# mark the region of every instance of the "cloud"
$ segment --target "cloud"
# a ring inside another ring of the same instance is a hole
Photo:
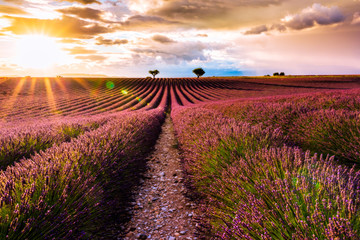
[[[15,4],[21,4],[25,1],[23,0],[4,0],[5,2],[9,2]]]
[[[95,9],[90,8],[72,7],[68,7],[70,8],[58,9],[57,11],[64,14],[69,15],[74,15],[81,18],[86,19],[96,20],[101,21],[102,19],[101,15],[103,14],[103,11]]]
[[[90,4],[94,3],[101,4],[101,2],[96,0],[58,0],[56,1],[65,2],[72,2],[84,4]]]
[[[0,5],[0,13],[11,14],[28,14],[27,12],[19,8],[5,5]]]
[[[0,71],[12,71],[16,70],[19,66],[15,64],[1,64],[0,67]]]
[[[102,55],[86,55],[84,56],[78,56],[74,57],[77,59],[82,60],[89,62],[102,62],[106,60],[108,58]]]
[[[360,12],[355,12],[353,16],[353,20],[352,20],[351,24],[360,24]]]
[[[293,15],[286,16],[283,20],[284,24],[289,28],[299,30],[312,27],[316,24],[321,25],[328,25],[343,22],[345,19],[345,17],[337,6],[327,7],[317,3],[312,5],[312,6],[302,10],[300,13]]]
[[[254,27],[253,28],[245,32],[245,35],[251,35],[260,34],[264,32],[267,32],[269,30],[267,26],[265,25],[262,25]]]
[[[65,48],[64,50],[69,52],[71,55],[86,54],[92,54],[97,53],[97,51],[92,49],[87,49],[83,47],[76,47],[72,48]]]
[[[101,2],[97,0],[56,0],[54,1],[63,2],[68,2],[84,4],[92,4],[94,3],[101,4]],[[25,2],[27,0],[5,0],[3,1],[17,4],[21,4]]]
[[[1,30],[3,31],[9,31],[13,33],[18,35],[40,33],[55,37],[70,38],[80,38],[87,39],[100,34],[115,32],[115,28],[103,26],[96,23],[90,22],[67,16],[64,16],[60,19],[44,19],[28,18],[18,17],[6,16],[4,17],[12,21],[12,25]]]
[[[279,32],[283,32],[287,30],[286,26],[282,24],[278,23],[276,23],[269,26],[265,25],[263,25],[257,26],[252,28],[244,33],[246,35],[256,35],[267,32],[274,30]]]
[[[198,37],[208,37],[208,35],[206,34],[197,34]]]
[[[260,7],[262,6],[277,5],[284,1],[282,0],[237,0],[238,1],[230,0],[225,0],[221,1],[215,0],[195,0],[191,1],[187,0],[175,0],[171,1],[163,0],[161,1],[154,1],[158,3],[150,5],[149,12],[158,14],[159,15],[173,18],[177,19],[192,18],[190,19],[198,18],[217,17],[215,16],[224,17],[215,14],[223,14],[227,12],[231,12],[232,10],[244,7]],[[130,2],[138,2],[138,5],[144,4],[144,2],[149,0],[134,0]]]
[[[283,24],[279,23],[275,23],[271,25],[270,30],[277,30],[279,32],[283,32],[287,30],[286,26]]]
[[[129,41],[126,39],[117,39],[113,40],[109,39],[105,39],[101,36],[95,39],[97,40],[96,45],[116,45],[127,44]]]
[[[138,43],[136,48],[131,49],[134,53],[132,57],[135,64],[153,64],[154,60],[168,64],[179,64],[184,62],[201,61],[205,61],[209,60],[210,56],[205,52],[208,50],[213,50],[222,49],[224,46],[214,43],[210,43],[194,42],[190,41],[186,42],[176,42],[172,44],[158,44],[144,40],[144,45],[140,45],[143,43]]]
[[[153,40],[160,43],[166,44],[173,43],[177,42],[165,36],[161,35],[155,35],[152,37],[152,41]]]
[[[169,21],[161,17],[156,16],[136,15],[135,15],[130,17],[125,21],[121,23],[119,29],[126,30],[133,30],[137,29],[138,30],[142,29],[144,30],[148,29],[152,31],[156,28],[160,28],[164,30],[164,27],[169,26],[173,26],[179,22]]]
[[[62,39],[58,40],[58,42],[68,44],[68,43],[71,44],[83,44],[83,42],[79,40],[75,39],[67,38]]]
[[[326,7],[319,4],[314,4],[310,7],[306,8],[302,10],[298,13],[293,15],[289,15],[282,19],[281,18],[281,22],[265,25],[256,26],[252,28],[244,33],[245,35],[260,34],[266,32],[273,31],[284,32],[288,30],[286,29],[300,30],[313,27],[315,24],[320,25],[329,25],[346,21],[345,20],[345,16],[341,12],[339,8],[335,6],[331,7]],[[353,23],[357,16],[355,12]]]
[[[202,29],[237,29],[242,26],[244,26],[255,19],[268,19],[270,15],[268,7],[272,7],[277,8],[280,4],[290,0],[225,0],[221,1],[217,0],[128,0],[129,6],[130,9],[143,15],[157,16],[170,21],[174,21],[178,23],[183,27]],[[273,12],[271,15],[274,16]]]

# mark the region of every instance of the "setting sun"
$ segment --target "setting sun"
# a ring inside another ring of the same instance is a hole
[[[17,51],[16,60],[17,64],[25,68],[44,69],[50,67],[59,62],[64,54],[61,50],[59,45],[57,44],[56,39],[43,35],[27,35],[20,38],[17,42]]]

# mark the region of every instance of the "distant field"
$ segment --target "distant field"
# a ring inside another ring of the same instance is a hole
[[[119,79],[113,78],[109,79],[103,78],[84,79],[80,78],[18,78],[0,79],[0,119],[10,121],[26,118],[34,118],[54,116],[79,116],[99,114],[106,112],[116,112],[125,110],[153,109],[159,107],[191,104],[219,100],[268,96],[331,90],[356,88],[360,87],[360,76],[294,76],[289,77],[269,77],[199,78],[187,78],[169,79],[165,78],[153,79]]]
[[[120,225],[127,221],[131,190],[140,183],[140,176],[145,170],[146,158],[156,142],[166,114],[170,112],[178,139],[189,189],[198,197],[203,215],[199,221],[204,238],[235,239],[359,239],[360,233],[360,144],[360,76],[284,76],[286,77],[166,78],[149,79],[137,78],[0,78],[0,239],[101,239],[107,226],[116,219]]]

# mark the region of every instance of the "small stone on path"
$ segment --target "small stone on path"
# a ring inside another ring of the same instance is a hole
[[[196,224],[193,216],[197,216],[195,204],[191,202],[185,197],[186,189],[183,183],[183,175],[179,158],[180,154],[179,149],[171,147],[176,144],[176,141],[170,118],[168,116],[162,128],[162,132],[155,146],[155,150],[149,158],[148,165],[148,170],[141,185],[138,190],[134,192],[135,200],[132,204],[134,209],[132,209],[134,213],[132,219],[128,225],[126,233],[125,240],[131,240],[138,235],[137,239],[161,239],[165,240],[198,239],[195,236]],[[188,212],[191,207],[192,212]]]

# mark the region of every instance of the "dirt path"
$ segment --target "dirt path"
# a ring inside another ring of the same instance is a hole
[[[172,123],[168,116],[162,128],[162,132],[155,146],[155,150],[152,154],[148,163],[149,168],[144,181],[137,193],[136,202],[134,202],[133,217],[127,229],[127,233],[125,239],[160,239],[164,240],[193,239],[198,239],[194,236],[196,225],[194,220],[195,212],[195,204],[191,202],[184,196],[186,189],[183,183],[183,178],[180,164],[179,151],[174,147],[176,143]]]

